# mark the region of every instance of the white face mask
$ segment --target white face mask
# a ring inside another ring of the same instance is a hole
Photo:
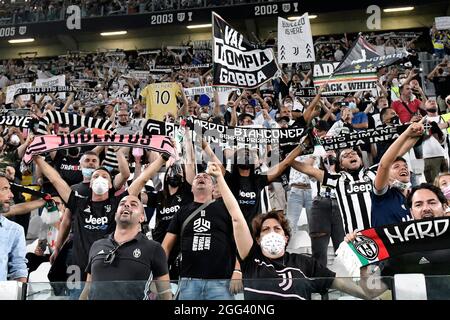
[[[284,252],[286,244],[286,241],[284,236],[274,232],[270,232],[262,237],[261,240],[260,244],[263,252],[269,257],[277,257]]]
[[[394,180],[392,184],[392,188],[393,187],[397,188],[402,191],[405,190],[409,190],[411,187],[412,186],[410,182],[405,183],[398,180]]]
[[[102,177],[99,177],[95,179],[92,184],[92,189],[94,192],[95,193],[99,195],[103,195],[109,191],[109,184],[108,180]]]

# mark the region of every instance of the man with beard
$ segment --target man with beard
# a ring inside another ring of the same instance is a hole
[[[115,194],[112,177],[106,168],[100,167],[95,170],[92,175],[90,185],[90,194],[86,197],[80,195],[71,189],[56,171],[40,157],[36,156],[34,159],[35,163],[39,166],[43,173],[55,187],[62,199],[72,211],[73,221],[73,265],[79,266],[81,273],[85,270],[88,263],[88,255],[91,245],[97,240],[112,232],[115,227],[114,215],[121,199],[127,195],[133,195],[138,196],[147,181],[160,169],[167,159],[160,157],[144,170],[138,178],[134,180],[127,190],[119,195]],[[81,281],[87,276],[83,273]],[[77,296],[76,292],[73,297]]]
[[[90,300],[106,299],[137,300],[148,299],[150,284],[155,279],[158,293],[162,299],[170,300],[172,297],[166,257],[164,251],[158,242],[147,239],[140,231],[140,226],[144,221],[144,207],[136,196],[129,195],[124,197],[119,203],[115,216],[116,230],[106,238],[94,242],[89,253],[89,262],[86,270],[87,274],[87,284],[81,296],[85,298],[89,295]]]

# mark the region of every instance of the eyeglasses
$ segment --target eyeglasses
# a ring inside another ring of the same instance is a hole
[[[116,251],[118,250],[120,246],[117,246],[114,248],[105,256],[104,261],[105,264],[112,264],[114,260],[116,255]]]

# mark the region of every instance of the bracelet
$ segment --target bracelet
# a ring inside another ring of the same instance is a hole
[[[237,273],[242,275],[242,274],[241,270],[235,269],[233,272],[233,273]]]

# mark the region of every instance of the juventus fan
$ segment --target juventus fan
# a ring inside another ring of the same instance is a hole
[[[179,239],[182,253],[178,300],[233,300],[232,293],[236,293],[240,289],[234,286],[238,281],[231,282],[226,279],[240,279],[241,273],[236,264],[236,249],[233,237],[232,221],[222,201],[218,200],[213,201],[213,179],[206,173],[199,173],[194,178],[192,188],[194,202],[182,207],[172,220],[162,245],[168,258],[179,236]]]
[[[155,241],[147,239],[144,234],[140,232],[140,226],[144,221],[144,207],[136,196],[129,195],[122,198],[115,214],[116,230],[106,238],[94,242],[89,253],[89,262],[86,270],[87,274],[87,283],[81,296],[82,300],[88,297],[92,300],[108,300],[112,299],[129,300],[137,300],[148,299],[150,284],[153,279],[157,280],[156,285],[160,299],[171,300],[172,297],[165,253],[160,244]]]
[[[381,273],[383,281],[388,281],[394,274],[414,273],[423,274],[430,277],[425,278],[428,300],[437,300],[450,299],[448,271],[450,268],[450,249],[441,249],[443,250],[420,251],[401,255],[397,257],[381,262],[376,270]],[[446,198],[440,189],[432,184],[423,183],[418,186],[412,188],[406,200],[406,204],[409,210],[413,220],[423,220],[422,230],[430,230],[433,223],[433,218],[440,218],[445,217],[448,206]],[[379,284],[372,281],[371,286],[378,287],[382,290],[386,289],[390,283],[383,283]],[[349,242],[354,240],[356,236],[356,231],[346,236],[345,241]],[[408,239],[414,240],[416,238],[410,235]],[[365,285],[365,280],[361,283]],[[407,240],[405,244],[409,244]]]
[[[245,218],[236,199],[227,184],[218,165],[214,163],[209,163],[208,172],[216,179],[226,207],[233,221],[233,231],[239,257],[241,261],[244,284],[244,300],[251,299],[287,299],[310,300],[312,293],[317,292],[323,294],[327,292],[329,288],[337,289],[361,298],[378,295],[382,292],[368,290],[364,290],[348,278],[335,278],[335,273],[318,263],[315,259],[303,254],[287,253],[286,248],[290,235],[290,227],[283,211],[272,211],[264,215],[260,215],[253,220],[254,238],[251,234]]]
[[[359,151],[351,149],[342,149],[338,158],[338,163],[340,170],[337,168],[337,174],[316,168],[311,165],[296,161],[292,162],[291,166],[298,171],[302,172],[313,177],[324,186],[335,189],[338,203],[343,221],[345,234],[357,229],[365,229],[370,228],[371,216],[371,198],[372,184],[375,178],[375,173],[372,167],[366,170],[363,166],[361,157]]]
[[[410,214],[404,205],[408,193],[411,187],[410,178],[410,171],[407,163],[405,159],[401,157],[415,145],[418,139],[424,133],[423,120],[418,123],[413,123],[399,136],[382,157],[376,174],[372,196],[372,200],[371,223],[373,227],[390,224],[401,223],[399,222],[410,220]]]
[[[138,196],[147,181],[160,169],[167,159],[159,158],[143,171],[139,177],[132,183],[126,191],[119,195],[115,195],[112,182],[112,178],[108,170],[103,167],[99,167],[93,172],[90,184],[91,191],[88,197],[81,196],[71,189],[56,171],[39,156],[35,156],[34,161],[40,168],[42,172],[55,187],[62,199],[72,211],[73,221],[73,256],[72,260],[73,264],[78,266],[82,272],[86,269],[89,250],[93,242],[112,232],[115,226],[114,215],[120,200],[125,196],[129,194]],[[87,275],[83,274],[82,278],[83,282]]]

